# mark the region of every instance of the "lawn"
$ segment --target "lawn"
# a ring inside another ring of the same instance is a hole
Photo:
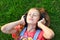
[[[15,21],[20,19],[22,15],[26,12],[31,8],[34,7],[41,8],[42,7],[46,9],[50,17],[51,22],[50,26],[51,30],[52,28],[55,33],[55,37],[51,40],[60,40],[60,0],[0,0],[0,27],[5,24],[11,22]],[[5,34],[1,32],[1,29],[0,31],[0,40],[13,40],[11,36],[12,35]]]

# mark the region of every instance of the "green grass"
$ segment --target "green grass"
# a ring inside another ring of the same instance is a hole
[[[0,26],[1,26],[7,23],[14,21],[19,20],[23,14],[29,10],[30,8],[35,7],[39,8],[43,7],[47,10],[51,20],[51,23],[50,28],[52,28],[55,33],[55,37],[51,40],[60,40],[60,0],[0,0]],[[0,40],[13,40],[11,36],[12,35],[5,34],[0,31]]]

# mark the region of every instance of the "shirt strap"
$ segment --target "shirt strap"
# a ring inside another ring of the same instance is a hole
[[[26,27],[25,27],[20,34],[20,36],[23,36],[26,30]]]
[[[37,40],[37,38],[41,30],[37,30],[33,38],[33,40]]]

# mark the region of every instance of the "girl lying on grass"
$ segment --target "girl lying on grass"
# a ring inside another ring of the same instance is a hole
[[[49,40],[53,38],[54,37],[54,33],[52,29],[49,28],[50,22],[49,16],[48,15],[44,8],[39,8],[41,9],[36,8],[32,8],[24,15],[23,15],[21,19],[17,21],[6,24],[1,27],[1,30],[3,33],[12,34],[12,36],[14,39],[15,40]]]

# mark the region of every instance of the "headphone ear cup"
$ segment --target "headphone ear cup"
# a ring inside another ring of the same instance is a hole
[[[26,15],[24,15],[24,20],[26,24]]]
[[[40,20],[43,18],[45,18],[45,13],[41,13],[40,17],[41,15]]]
[[[24,25],[27,26],[27,20],[26,22],[27,14],[28,13],[24,14],[24,20],[26,24]]]

